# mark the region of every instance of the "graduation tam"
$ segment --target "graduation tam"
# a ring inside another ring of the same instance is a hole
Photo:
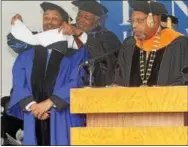
[[[100,17],[101,16],[107,14],[108,12],[107,8],[105,7],[101,4],[94,0],[92,1],[85,1],[75,0],[77,1],[73,1],[72,4],[76,6],[81,10],[83,10],[91,13],[95,15]]]
[[[135,11],[140,11],[148,15],[147,20],[147,24],[149,28],[153,28],[154,24],[153,14],[154,15],[160,15],[167,14],[168,12],[164,5],[161,3],[156,2],[152,1],[142,1],[130,0],[129,3],[130,7]]]
[[[138,11],[140,11],[146,14],[152,13],[154,15],[160,15],[167,14],[168,12],[164,5],[161,3],[156,2],[152,1],[143,1],[145,0],[141,1],[132,0],[128,2],[130,3],[129,4],[132,9],[133,7],[133,10]]]
[[[69,22],[69,18],[71,22],[72,20],[72,19],[64,9],[57,5],[52,3],[46,2],[44,2],[40,4],[40,5],[44,12],[48,10],[57,10],[60,14],[62,17],[64,21]]]

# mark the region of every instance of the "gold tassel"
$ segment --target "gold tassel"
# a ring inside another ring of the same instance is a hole
[[[170,17],[168,17],[167,20],[167,28],[172,29],[172,21]]]
[[[153,28],[154,26],[153,14],[151,13],[149,13],[147,19],[147,24],[149,28]]]

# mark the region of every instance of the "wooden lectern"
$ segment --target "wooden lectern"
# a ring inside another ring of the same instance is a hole
[[[121,87],[115,88],[89,88],[71,89],[71,113],[78,113],[86,114],[86,127],[79,127],[71,128],[71,145],[188,145],[188,100],[188,87],[184,86],[177,86],[172,87],[150,87],[128,88]]]

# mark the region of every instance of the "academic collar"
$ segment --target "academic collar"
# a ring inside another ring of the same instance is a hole
[[[184,35],[180,33],[175,31],[176,30],[165,28],[166,29],[162,29],[160,33],[160,41],[158,46],[159,47],[155,49],[158,50],[163,48],[167,46],[172,43],[175,39],[181,36],[182,36]],[[145,51],[152,51],[153,49],[153,45],[156,39],[156,35],[153,36],[153,37],[147,40],[142,41],[142,42],[138,40],[136,40],[136,45],[140,48],[141,48]]]
[[[67,45],[68,47],[67,42],[68,41],[58,41],[60,42],[56,42],[46,47],[47,50],[57,51],[65,56],[70,57],[74,55],[78,50],[79,49],[68,48]]]

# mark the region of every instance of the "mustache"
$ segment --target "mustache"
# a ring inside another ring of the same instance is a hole
[[[133,29],[133,33],[143,33],[144,35],[144,31],[134,30]]]

